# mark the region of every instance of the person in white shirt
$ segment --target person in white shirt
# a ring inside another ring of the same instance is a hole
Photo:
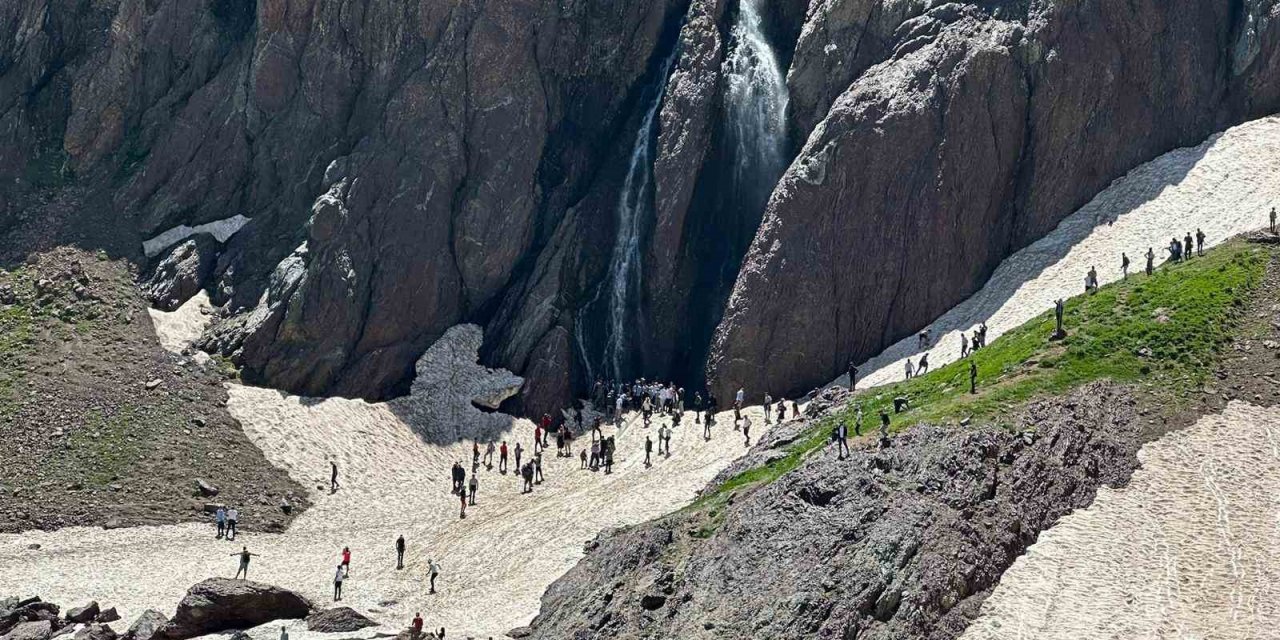
[[[772,396],[766,393],[764,397],[763,407],[764,411],[764,420],[765,424],[769,424],[771,415],[772,403]]]
[[[234,540],[237,534],[238,516],[238,510],[233,507],[226,512],[227,524],[226,540]]]
[[[345,574],[343,565],[339,564],[334,579],[334,601],[342,601],[342,586],[345,579]]]
[[[434,594],[436,591],[435,586],[436,580],[440,572],[440,567],[431,558],[428,561],[430,588],[429,593]]]

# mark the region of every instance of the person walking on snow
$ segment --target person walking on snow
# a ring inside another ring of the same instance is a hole
[[[465,519],[465,514],[467,503],[467,495],[465,489],[458,494],[460,501],[460,519]]]
[[[540,484],[544,482],[543,474],[542,453],[540,452],[535,454],[533,459],[535,479],[535,483]]]
[[[471,506],[475,506],[476,495],[478,488],[478,479],[476,474],[473,474],[470,479],[468,484],[469,504]]]
[[[238,531],[238,510],[234,507],[230,507],[227,511],[226,517],[227,519],[227,526],[226,539],[230,541],[236,538]]]
[[[648,436],[646,436],[645,447],[645,467],[647,468],[651,467],[651,455],[653,448],[653,444],[652,439]]]
[[[907,358],[904,363],[905,376],[905,380],[909,380],[912,378],[914,370],[910,358]]]
[[[338,480],[338,467],[335,460],[330,460],[331,468],[331,494],[336,492],[340,487]]]
[[[428,560],[429,578],[429,593],[432,594],[436,593],[436,581],[441,571],[440,566],[431,559]]]
[[[928,358],[928,353],[924,353],[921,357],[917,366],[915,374],[917,376],[924,375],[927,371],[929,367]]]
[[[478,445],[478,441],[473,441],[473,461],[472,466],[473,472],[478,465],[479,467],[481,455],[480,450]]]
[[[258,556],[260,554],[251,553],[247,551],[247,546],[243,546],[241,552],[237,552],[228,554],[232,556],[239,556],[239,567],[233,579],[237,579],[241,578],[243,573],[243,579],[247,580],[250,561],[251,556],[252,557]]]
[[[848,362],[847,372],[849,379],[849,391],[852,392],[855,390],[858,369],[852,359]]]
[[[1203,231],[1199,228],[1197,228],[1196,235],[1196,247],[1198,256],[1203,256],[1204,243],[1206,236]]]
[[[527,462],[524,466],[519,467],[521,476],[523,480],[522,494],[527,494],[533,492],[533,467],[532,462]]]
[[[749,417],[745,417],[743,421],[742,428],[742,432],[745,438],[745,447],[751,447],[750,436],[750,432],[751,422]]]
[[[1129,265],[1130,267],[1130,259],[1128,258],[1126,253],[1122,252],[1122,279],[1127,280]]]
[[[505,440],[500,444],[499,455],[499,470],[501,474],[506,474],[508,467],[508,446]]]
[[[397,539],[396,543],[397,561],[396,569],[401,571],[404,567],[404,557],[406,545],[403,535],[400,535]]]
[[[1145,272],[1147,276],[1153,275],[1155,254],[1152,247],[1149,247],[1145,255],[1146,259],[1146,263]]]
[[[334,581],[334,592],[333,601],[342,601],[342,587],[346,576],[344,574],[343,566],[339,565],[335,574]]]
[[[769,424],[770,420],[772,404],[772,398],[767,392],[764,397],[763,407],[764,415],[764,420],[765,424]]]
[[[220,505],[217,509],[215,516],[217,530],[215,539],[222,539],[226,534],[226,528],[227,518],[225,508]]]
[[[735,423],[739,422],[742,418],[741,414],[741,410],[744,401],[745,393],[743,388],[739,388],[736,393],[734,407]],[[736,423],[734,428],[737,428]]]
[[[553,424],[551,416],[545,412],[541,420],[541,449],[545,450],[548,445],[549,431]]]
[[[496,447],[494,442],[490,440],[487,445],[484,458],[485,465],[487,469],[492,469],[493,465],[493,458]]]
[[[344,547],[341,554],[341,561],[339,566],[343,568],[349,577],[351,553],[349,547]]]

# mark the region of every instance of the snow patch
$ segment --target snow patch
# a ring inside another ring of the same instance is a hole
[[[149,258],[157,255],[167,248],[193,235],[201,233],[210,233],[219,243],[224,243],[251,220],[246,216],[238,214],[231,217],[195,226],[182,225],[169,229],[150,239],[143,242],[144,254]]]

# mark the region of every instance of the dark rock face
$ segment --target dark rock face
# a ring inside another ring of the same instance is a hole
[[[338,607],[320,611],[307,618],[307,630],[318,632],[350,632],[373,626],[378,626],[376,622],[348,607]]]
[[[256,582],[218,578],[212,578],[192,586],[178,605],[175,615],[152,637],[170,640],[179,640],[232,629],[246,629],[275,620],[305,618],[311,613],[313,606],[306,598],[288,590]]]
[[[1099,486],[1124,484],[1137,464],[1140,430],[1132,398],[1122,389],[1099,382],[1061,399],[1034,404],[1012,421],[1016,429],[982,428],[967,430],[921,427],[895,437],[888,449],[862,448],[844,462],[824,452],[773,484],[730,502],[713,533],[698,533],[683,513],[601,537],[589,545],[586,558],[547,590],[529,638],[742,638],[883,640],[909,638],[948,640],[960,635],[1002,573],[1043,531],[1065,514],[1090,504]]]
[[[74,640],[116,640],[118,636],[115,632],[109,625],[100,623],[93,623],[85,626],[77,631],[74,636]]]
[[[1002,258],[1039,237],[1126,170],[1171,148],[1192,144],[1224,126],[1276,110],[1280,57],[1280,25],[1258,14],[1257,27],[1244,30],[1230,3],[1186,1],[1119,4],[1048,3],[1019,14],[1019,7],[946,4],[909,18],[903,3],[828,2],[817,8],[827,18],[801,36],[790,80],[797,101],[796,128],[814,126],[807,142],[775,190],[714,339],[708,373],[720,395],[744,385],[751,395],[804,392],[837,376],[849,360],[865,358],[920,327],[976,290]],[[836,94],[845,73],[825,73],[836,62],[863,69],[867,50],[888,54]],[[849,47],[839,39],[856,32],[871,48]],[[1236,55],[1245,42],[1254,55]]]
[[[67,621],[75,623],[86,623],[95,619],[100,614],[100,605],[95,601],[81,607],[73,608],[68,610],[65,615]]]
[[[0,261],[70,241],[138,258],[141,244],[169,230],[246,216],[250,222],[222,243],[199,235],[172,248],[143,283],[157,306],[170,309],[205,287],[223,311],[202,345],[236,360],[246,381],[298,392],[383,399],[407,390],[415,361],[447,328],[466,321],[486,327],[483,363],[509,369],[528,380],[518,400],[527,414],[559,408],[599,372],[606,304],[599,304],[616,234],[618,198],[651,87],[663,88],[638,237],[639,274],[629,374],[680,380],[693,389],[709,375],[717,393],[743,385],[754,396],[807,390],[935,317],[978,287],[1002,258],[1036,238],[1127,168],[1235,122],[1280,108],[1280,45],[1270,2],[959,2],[891,0],[789,0],[765,3],[769,34],[790,91],[788,156],[800,154],[781,180],[734,177],[725,70],[741,0],[408,3],[376,0],[356,12],[314,0],[240,2],[17,0],[0,4],[0,235]]]
[[[219,246],[215,239],[208,234],[199,234],[172,247],[157,264],[151,276],[141,285],[145,294],[157,308],[167,311],[175,310],[207,285],[210,281],[217,261]]]
[[[3,640],[48,640],[52,635],[54,629],[51,622],[47,620],[39,620],[37,621],[23,622],[18,624],[4,635],[0,637]]]
[[[167,617],[158,611],[152,610],[146,610],[133,622],[124,635],[125,640],[151,640],[168,623]]]

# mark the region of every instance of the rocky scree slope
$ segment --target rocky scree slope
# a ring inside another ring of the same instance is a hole
[[[1013,429],[919,427],[897,435],[889,448],[859,447],[843,462],[830,455],[816,458],[772,484],[730,501],[722,513],[707,516],[691,509],[648,524],[605,535],[588,545],[588,556],[546,591],[540,613],[527,631],[532,638],[852,638],[958,638],[1004,570],[1060,516],[1090,504],[1098,487],[1123,485],[1136,466],[1140,437],[1135,400],[1125,388],[1099,381],[1066,396],[1032,404],[1010,419]]]
[[[520,398],[527,412],[552,410],[587,385],[587,362],[599,356],[600,312],[589,307],[608,277],[618,198],[651,86],[662,87],[642,229],[634,374],[682,378],[692,387],[708,374],[718,392],[745,384],[750,393],[804,391],[921,325],[975,289],[1005,255],[1034,239],[1121,172],[1168,149],[1278,106],[1275,6],[1271,0],[1115,3],[832,0],[761,2],[771,45],[786,71],[790,95],[788,155],[800,155],[775,187],[775,176],[734,177],[722,169],[738,162],[726,105],[732,28],[743,7],[735,0],[442,3],[285,1],[16,0],[0,7],[0,258],[8,263],[69,240],[146,263],[157,302],[168,309],[202,287],[224,311],[202,345],[235,359],[247,381],[302,393],[384,398],[407,390],[416,358],[450,326],[469,321],[486,327],[483,359],[528,379]],[[231,236],[142,256],[141,243],[172,229],[235,219],[249,220]],[[763,185],[760,201],[727,197]],[[190,269],[158,267],[186,260]]]

